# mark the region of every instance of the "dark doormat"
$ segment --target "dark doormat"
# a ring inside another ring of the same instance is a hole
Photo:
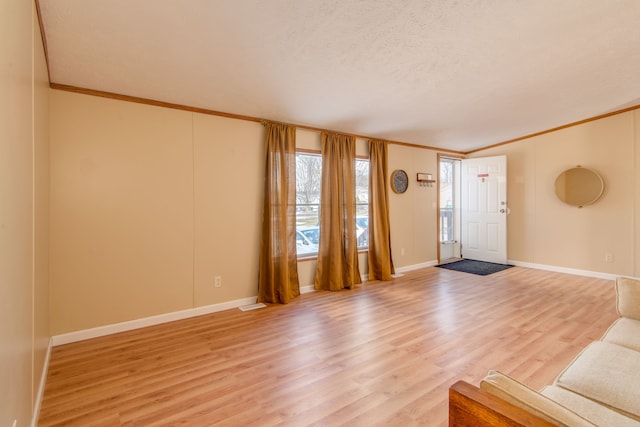
[[[438,265],[435,267],[439,267],[451,270],[469,273],[483,276],[495,273],[513,267],[513,265],[500,264],[466,259],[458,261]]]

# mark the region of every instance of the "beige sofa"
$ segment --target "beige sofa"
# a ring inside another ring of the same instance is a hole
[[[463,425],[513,425],[608,426],[622,427],[627,426],[640,426],[640,281],[626,278],[618,278],[616,282],[617,308],[620,318],[613,323],[601,339],[590,344],[561,372],[552,385],[547,386],[538,392],[497,371],[491,371],[482,381],[479,389],[463,382],[456,383],[450,390],[450,426]]]

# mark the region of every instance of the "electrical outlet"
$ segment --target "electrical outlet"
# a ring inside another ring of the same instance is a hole
[[[401,249],[400,253],[401,251],[401,256],[404,256],[405,254],[405,248],[401,248]]]
[[[221,276],[215,276],[214,282],[214,286],[217,288],[222,287],[222,280]]]
[[[613,254],[607,253],[605,255],[605,262],[609,263],[613,262]]]

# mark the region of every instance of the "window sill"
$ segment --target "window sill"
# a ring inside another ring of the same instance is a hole
[[[298,262],[303,262],[317,260],[317,254],[313,254],[313,255],[300,256],[296,258]],[[364,248],[362,249],[358,249],[358,254],[367,253],[368,253],[368,248]]]

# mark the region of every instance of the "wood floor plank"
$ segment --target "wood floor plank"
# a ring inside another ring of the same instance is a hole
[[[484,277],[432,267],[407,273],[389,282],[367,282],[350,291],[306,293],[287,305],[269,305],[264,309],[250,311],[230,310],[61,346],[53,348],[39,421],[40,426],[72,425],[137,426],[191,425],[324,426],[417,425],[446,426],[448,387],[459,378],[477,384],[489,369],[498,369],[537,389],[550,382],[591,341],[600,337],[616,317],[613,281],[517,267]]]

